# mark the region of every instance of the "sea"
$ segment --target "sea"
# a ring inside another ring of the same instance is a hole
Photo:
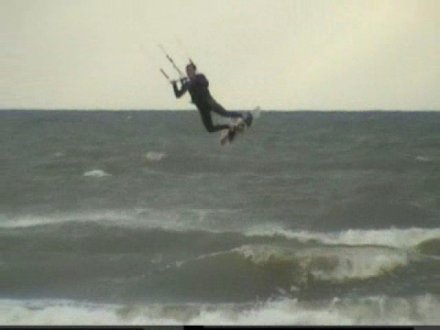
[[[2,110],[0,116],[0,325],[440,325],[440,112],[344,111],[262,111],[251,127],[227,146],[219,146],[220,133],[206,133],[197,111],[72,111]]]

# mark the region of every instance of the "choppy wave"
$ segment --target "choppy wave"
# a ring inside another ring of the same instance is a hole
[[[122,305],[94,304],[85,302],[46,300],[23,301],[13,300],[0,300],[0,323],[6,325],[165,325],[316,325],[435,325],[440,323],[440,302],[438,296],[428,294],[415,296],[403,297],[374,296],[359,298],[336,298],[326,301],[305,302],[294,299],[286,299],[250,304],[220,304],[214,305],[204,304],[166,305],[157,304],[145,305]]]
[[[0,215],[0,228],[24,227],[45,224],[61,223],[75,221],[90,221],[124,227],[151,228],[182,231],[201,230],[212,232],[237,231],[250,237],[255,236],[280,237],[298,240],[302,242],[314,241],[330,245],[338,244],[355,245],[380,245],[394,247],[412,247],[424,241],[440,237],[440,228],[420,228],[416,227],[401,229],[392,227],[378,230],[370,229],[353,229],[325,232],[285,229],[276,224],[271,223],[267,225],[252,226],[251,229],[240,227],[222,228],[221,223],[210,222],[210,215],[222,215],[231,218],[236,217],[236,211],[227,209],[178,208],[167,210],[151,208],[136,208],[127,210],[101,210],[70,212],[56,212],[45,215]]]
[[[16,216],[0,215],[0,228],[15,228],[24,230],[31,227],[47,225],[66,224],[70,223],[74,226],[83,226],[87,224],[94,224],[98,226],[114,227],[116,232],[125,229],[134,229],[141,233],[156,230],[180,233],[184,235],[196,231],[209,235],[226,233],[244,236],[243,242],[284,242],[289,241],[320,246],[382,247],[414,250],[428,254],[438,255],[438,241],[440,237],[440,228],[415,228],[401,229],[393,228],[378,230],[347,230],[331,232],[296,231],[283,229],[274,225],[270,227],[261,227],[248,230],[223,230],[218,226],[213,226],[207,219],[211,213],[219,213],[223,212],[229,216],[233,216],[234,212],[230,210],[189,209],[173,210],[167,211],[141,208],[132,210],[113,210],[91,211],[68,213],[56,213],[48,215],[30,215]]]
[[[344,231],[331,233],[261,229],[250,231],[205,231],[203,218],[195,217],[191,226],[181,222],[179,227],[172,225],[179,223],[179,214],[169,213],[169,218],[163,218],[163,213],[140,209],[129,212],[116,212],[112,211],[54,215],[50,217],[23,217],[1,221],[2,227],[1,237],[3,256],[7,262],[7,270],[0,277],[18,287],[27,282],[25,291],[45,291],[46,278],[52,278],[75,265],[79,270],[74,278],[68,276],[58,280],[59,286],[52,289],[58,294],[64,294],[69,298],[85,297],[111,299],[116,292],[119,297],[126,299],[139,299],[153,295],[158,303],[174,299],[181,301],[210,301],[231,302],[252,301],[257,297],[265,299],[283,296],[291,298],[312,294],[327,298],[336,291],[349,293],[354,286],[370,293],[372,279],[376,283],[383,282],[386,287],[405,273],[417,277],[413,269],[419,269],[421,260],[431,266],[431,258],[437,263],[440,229],[426,229],[416,228],[401,230],[392,228],[379,231]],[[434,284],[427,283],[422,289],[430,291]],[[90,296],[90,288],[94,288],[95,296]],[[72,297],[71,287],[77,288]],[[15,290],[4,289],[10,293]],[[39,280],[34,280],[36,273]]]
[[[154,292],[163,296],[176,296],[185,300],[192,297],[206,297],[206,299],[245,300],[258,296],[265,297],[276,296],[280,294],[293,295],[299,291],[313,289],[313,284],[322,283],[326,288],[336,284],[364,281],[373,278],[385,277],[400,268],[409,266],[414,257],[404,250],[381,246],[353,246],[339,245],[327,246],[306,244],[293,240],[271,240],[267,237],[249,237],[235,233],[211,233],[200,231],[179,232],[175,231],[126,229],[112,227],[104,228],[98,224],[84,223],[71,223],[51,228],[30,228],[20,234],[16,231],[12,231],[13,239],[3,232],[4,252],[18,260],[26,260],[30,257],[19,253],[32,248],[35,260],[46,261],[46,255],[55,252],[64,254],[48,268],[43,267],[46,262],[32,263],[25,269],[10,258],[9,269],[19,267],[26,272],[20,278],[31,278],[36,271],[49,277],[73,263],[88,271],[78,272],[75,279],[66,278],[64,286],[68,288],[83,277],[102,283],[102,277],[139,276],[140,280],[130,283],[127,279],[121,289],[121,295],[131,290],[129,285],[134,285],[140,293]],[[99,261],[100,267],[90,266]],[[125,265],[130,265],[130,269],[124,270]],[[85,284],[84,293],[90,284]]]

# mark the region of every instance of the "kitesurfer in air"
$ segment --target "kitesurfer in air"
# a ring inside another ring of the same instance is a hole
[[[226,129],[228,129],[229,140],[232,140],[236,132],[236,127],[233,125],[222,124],[214,126],[210,112],[214,112],[221,116],[231,118],[242,118],[248,127],[252,122],[252,115],[249,113],[244,114],[239,112],[227,111],[212,97],[208,88],[209,83],[206,77],[202,73],[197,73],[197,69],[194,63],[190,62],[186,67],[186,71],[187,77],[180,79],[181,85],[180,90],[177,86],[177,81],[173,79],[172,84],[175,96],[179,98],[188,91],[191,97],[192,101],[198,109],[204,125],[206,129],[210,133]]]

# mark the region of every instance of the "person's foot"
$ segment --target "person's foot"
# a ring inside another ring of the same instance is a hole
[[[231,141],[235,138],[236,132],[235,130],[229,130],[228,134],[228,138],[229,142],[233,142]]]
[[[253,117],[251,113],[249,112],[247,112],[243,119],[244,119],[245,124],[246,122],[247,127],[250,127],[252,123],[253,119]]]

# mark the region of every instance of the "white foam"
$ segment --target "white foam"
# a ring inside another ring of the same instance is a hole
[[[125,306],[121,305],[101,304],[67,301],[26,301],[0,300],[0,323],[4,325],[141,325],[145,324],[154,325],[197,325],[435,325],[440,323],[440,305],[439,296],[426,295],[403,298],[394,298],[383,296],[377,296],[358,298],[336,298],[330,301],[312,302],[303,302],[296,299],[287,299],[249,304],[228,304],[206,305],[196,304],[174,305],[161,305],[157,304]]]
[[[292,231],[273,227],[271,228],[254,228],[246,233],[250,236],[259,235],[270,236],[279,235],[287,238],[296,239],[303,242],[312,241],[318,241],[325,244],[332,245],[341,245],[341,244],[358,246],[363,245],[377,245],[401,248],[406,248],[413,247],[424,241],[436,238],[440,238],[440,228],[427,229],[423,228],[417,228],[399,229],[395,228],[376,230],[349,230],[337,232],[330,232],[326,233],[320,232],[298,231]]]
[[[100,169],[93,169],[95,170],[88,171],[83,174],[83,176],[90,177],[102,178],[103,177],[110,176],[110,174]]]
[[[424,156],[418,155],[420,156],[416,156],[416,160],[422,162],[431,162],[432,160],[431,158]]]
[[[112,304],[98,304],[83,302],[79,302],[64,300],[33,300],[29,301],[7,300],[0,300],[0,324],[7,325],[114,325],[138,325],[145,324],[166,325],[178,325],[181,321],[177,318],[169,317],[166,315],[159,315],[160,310],[157,305],[145,306],[142,309],[137,306],[124,306]]]
[[[65,155],[65,153],[63,152],[59,152],[59,151],[55,153],[54,156],[58,158],[64,157]]]
[[[228,210],[192,209],[177,209],[166,210],[143,208],[126,210],[106,210],[69,212],[56,212],[46,215],[30,215],[10,216],[0,215],[0,228],[20,228],[40,225],[62,223],[77,221],[94,222],[134,228],[146,228],[179,231],[194,230],[201,229],[201,225],[210,212],[228,212]]]
[[[113,222],[128,221],[131,217],[130,213],[123,211],[96,211],[94,212],[61,213],[54,213],[46,216],[42,215],[27,215],[6,217],[6,219],[1,219],[0,224],[0,228],[22,228],[40,225],[63,223],[75,221],[102,222]]]
[[[150,151],[146,153],[145,156],[146,159],[151,162],[156,162],[160,161],[166,157],[167,156],[166,153],[153,151]]]

